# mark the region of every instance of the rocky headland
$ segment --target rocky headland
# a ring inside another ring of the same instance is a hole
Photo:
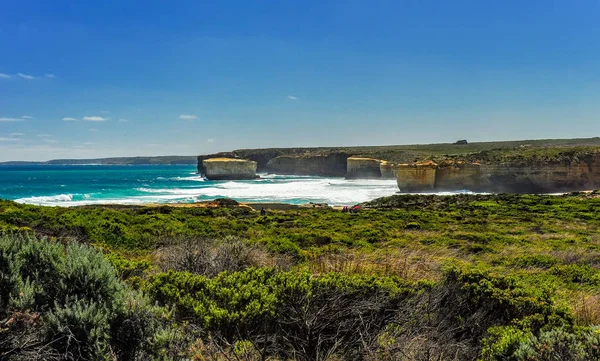
[[[349,179],[396,179],[401,192],[426,192],[467,190],[479,192],[536,193],[579,191],[600,188],[600,138],[581,139],[533,140],[524,141],[396,146],[325,148],[286,148],[248,149],[198,156],[198,171],[211,179],[247,179],[255,177],[255,172],[262,172],[278,174],[345,177]],[[227,162],[215,160],[227,158]],[[244,161],[251,161],[243,167]]]

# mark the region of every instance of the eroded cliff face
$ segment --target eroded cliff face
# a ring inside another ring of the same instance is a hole
[[[595,153],[580,159],[575,159],[545,162],[484,164],[458,162],[439,165],[430,162],[427,166],[421,164],[399,165],[397,174],[398,186],[402,192],[450,191],[467,190],[479,192],[534,193],[545,193],[579,191],[600,188],[600,153]]]
[[[230,158],[211,158],[202,160],[204,173],[205,177],[210,180],[227,180],[250,179],[256,178],[257,163],[254,161]]]
[[[348,157],[347,160],[347,164],[346,179],[355,179],[360,178],[364,179],[373,178],[381,178],[381,160],[372,158],[356,157]]]
[[[266,170],[270,173],[290,175],[306,175],[325,176],[340,177],[346,175],[346,164],[348,156],[346,153],[333,153],[325,155],[282,155],[269,160],[266,166]]]
[[[467,189],[473,191],[478,190],[486,183],[484,174],[482,174],[482,168],[480,164],[476,163],[455,162],[451,164],[443,165],[438,166],[435,171],[435,182],[434,189],[443,191],[446,190],[450,191]]]
[[[397,178],[398,166],[390,162],[386,161],[381,161],[380,166],[381,179],[395,179]]]
[[[437,167],[437,164],[433,162],[426,162],[428,163],[406,164],[399,164],[397,167],[397,180],[398,186],[402,192],[424,192],[433,191],[435,184],[435,179]]]
[[[578,191],[596,189],[600,188],[600,162],[596,160],[590,162],[582,161],[569,164],[556,164],[532,166],[514,165],[487,165],[482,168],[483,189],[487,188],[494,192],[525,193],[544,193]]]

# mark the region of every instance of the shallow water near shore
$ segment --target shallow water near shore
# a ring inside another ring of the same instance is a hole
[[[221,197],[228,197],[244,202],[277,202],[293,204],[316,202],[337,205],[356,203],[396,193],[398,189],[394,180],[347,180],[340,178],[268,175],[263,173],[260,179],[241,181],[206,181],[198,175],[193,165],[146,165],[124,166],[100,165],[13,165],[0,167],[0,198],[14,200],[21,203],[54,206],[69,206],[98,204],[190,203],[215,199]]]
[[[260,179],[239,181],[206,181],[197,173],[194,165],[141,165],[125,166],[103,165],[11,165],[0,167],[0,198],[14,200],[20,203],[51,206],[72,206],[98,204],[116,204],[189,203],[211,200],[222,197],[232,198],[241,202],[272,202],[293,204],[318,203],[326,203],[330,205],[349,205],[395,194],[399,191],[395,180],[346,180],[342,178],[335,178],[262,174]]]

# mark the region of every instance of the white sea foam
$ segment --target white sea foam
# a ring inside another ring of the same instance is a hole
[[[185,177],[175,177],[169,178],[169,180],[180,181],[191,181],[202,182],[206,181],[206,178],[197,174],[195,176]]]
[[[333,204],[357,203],[396,193],[398,189],[395,180],[379,180],[375,181],[365,180],[351,180],[325,178],[313,179],[297,180],[269,183],[257,181],[247,182],[237,182],[233,181],[217,184],[211,187],[199,188],[201,199],[209,199],[219,197],[227,197],[244,201],[293,202],[322,202]],[[182,190],[187,194],[193,194],[188,190]]]
[[[21,198],[15,200],[15,202],[22,203],[32,204],[45,205],[57,205],[57,203],[61,203],[68,202],[72,201],[74,195],[70,194],[58,194],[60,195],[46,196],[37,196]]]
[[[149,183],[143,183],[142,187],[132,189],[125,195],[100,193],[66,194],[20,198],[17,202],[42,205],[74,206],[96,204],[125,204],[129,205],[155,203],[188,203],[213,199],[221,197],[233,198],[239,201],[260,202],[305,203],[310,202],[327,203],[331,205],[350,205],[398,193],[398,188],[395,180],[347,180],[340,178],[306,177],[291,176],[269,175],[257,180],[233,181],[202,181],[194,184],[185,181],[203,179],[196,174],[189,177],[168,178],[174,183],[167,183],[174,188],[167,188],[163,182],[161,188],[153,188]],[[453,194],[470,192],[441,192],[435,194]]]

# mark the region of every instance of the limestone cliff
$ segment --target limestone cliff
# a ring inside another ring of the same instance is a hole
[[[545,193],[579,191],[600,188],[600,153],[594,153],[581,158],[567,158],[563,157],[558,160],[548,160],[544,162],[509,162],[493,164],[487,164],[456,162],[450,162],[438,165],[432,162],[426,164],[409,164],[399,165],[397,174],[398,186],[402,192],[447,191],[467,190],[479,192],[534,193]]]
[[[230,158],[211,158],[202,160],[203,166],[204,174],[207,179],[212,180],[241,179],[252,179],[256,178],[257,163],[254,161]]]
[[[347,179],[368,178],[381,178],[381,160],[372,158],[358,157],[348,157],[347,160],[347,166],[346,177]]]
[[[600,188],[600,138],[563,140],[531,140],[508,142],[470,143],[461,145],[439,144],[399,146],[315,148],[284,148],[242,149],[228,152],[198,156],[198,172],[206,175],[204,161],[213,158],[232,158],[257,162],[257,171],[280,174],[364,178],[396,179],[402,191],[415,192],[445,190],[452,191],[464,189],[485,192],[561,192]],[[415,163],[420,159],[428,159],[435,163]]]
[[[484,176],[482,172],[480,163],[466,163],[461,161],[443,165],[439,165],[435,171],[435,186],[436,190],[446,190],[451,191],[468,189],[471,190],[480,190],[485,183]]]
[[[266,166],[266,170],[270,173],[292,175],[306,175],[327,176],[338,177],[346,175],[346,161],[349,156],[345,153],[331,153],[327,154],[315,154],[293,155],[281,155],[269,160]]]
[[[527,193],[546,193],[588,190],[600,188],[600,155],[591,159],[565,164],[553,164],[528,166],[507,164],[489,165],[482,167],[482,183],[480,189],[488,189],[494,192]]]
[[[433,191],[435,184],[435,179],[437,164],[433,162],[425,162],[427,163],[405,164],[399,164],[397,167],[397,180],[398,186],[402,192],[422,192]]]
[[[381,161],[380,166],[381,179],[396,179],[397,177],[398,166],[394,164],[387,161]]]

